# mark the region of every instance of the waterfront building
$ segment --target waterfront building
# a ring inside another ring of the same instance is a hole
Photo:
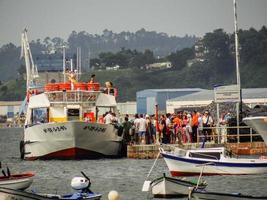
[[[18,114],[20,107],[22,103],[21,101],[0,101],[0,116],[4,116],[8,119],[10,118],[14,118],[17,112]]]
[[[140,113],[145,113],[150,115],[155,114],[155,106],[157,103],[159,110],[160,113],[165,113],[166,111],[166,101],[173,98],[180,97],[186,95],[195,93],[200,91],[204,89],[196,88],[184,88],[182,89],[150,89],[139,91],[138,91],[136,95],[137,105],[137,113],[142,114]]]
[[[199,107],[204,107],[208,105],[214,101],[214,91],[212,90],[201,90],[201,91],[194,93],[178,97],[179,98],[168,99],[166,102],[166,112],[172,113],[182,108]],[[242,89],[242,101],[246,104],[251,108],[252,108],[256,105],[267,105],[267,88],[244,88],[246,89]]]

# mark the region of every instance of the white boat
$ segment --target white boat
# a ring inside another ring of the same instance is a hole
[[[150,183],[150,188],[152,195],[156,198],[170,198],[183,196],[187,196],[189,192],[189,188],[191,187],[195,187],[197,186],[197,182],[179,179],[177,178],[166,177],[164,173],[163,176],[154,180]],[[205,182],[198,184],[198,188],[203,189],[208,185],[206,184],[205,183]]]
[[[245,123],[249,126],[253,128],[256,132],[262,136],[262,138],[265,142],[267,145],[267,116],[254,116],[252,117],[247,117],[243,119],[244,123]]]
[[[267,198],[267,196],[257,196],[247,195],[239,193],[231,193],[213,192],[204,190],[194,189],[192,190],[191,190],[188,196],[188,199],[191,200],[191,199],[200,200],[204,199],[209,200],[247,200],[252,200],[250,199],[259,200],[266,200]]]
[[[24,190],[28,188],[32,184],[33,180],[33,178],[34,174],[29,172],[29,173],[14,174],[2,176],[0,176],[0,187],[5,188],[7,188],[17,190]]]
[[[123,138],[119,134],[118,127],[112,124],[105,124],[100,120],[102,115],[108,111],[116,113],[116,100],[114,95],[104,93],[100,89],[100,83],[80,83],[75,79],[73,73],[69,74],[70,82],[56,83],[49,83],[43,87],[39,87],[34,83],[38,81],[38,72],[36,67],[33,62],[27,37],[26,30],[22,35],[22,47],[25,59],[27,74],[27,106],[23,140],[20,144],[21,157],[27,160],[44,159],[77,159],[86,158],[109,157],[117,157],[121,155],[122,143]],[[81,72],[77,72],[77,76]]]
[[[228,153],[224,147],[216,148],[206,148],[190,150],[186,150],[175,147],[174,151],[170,152],[166,152],[160,147],[161,154],[165,161],[172,176],[198,176],[201,172],[201,167],[197,167],[200,165],[205,165],[205,169],[202,175],[236,175],[259,174],[267,174],[267,159],[261,159],[239,158],[234,158]]]

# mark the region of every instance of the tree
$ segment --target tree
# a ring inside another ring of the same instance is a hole
[[[172,64],[175,69],[180,70],[184,68],[185,66],[186,68],[187,60],[193,59],[194,57],[194,50],[191,48],[186,48],[184,49],[179,51],[175,51],[177,52],[171,54],[167,57],[168,59]]]

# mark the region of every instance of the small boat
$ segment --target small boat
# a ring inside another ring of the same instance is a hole
[[[205,167],[205,171],[202,175],[237,175],[260,174],[267,174],[267,159],[263,159],[237,158],[233,158],[231,154],[224,147],[214,148],[205,148],[190,150],[186,150],[176,147],[175,146],[174,151],[170,152],[166,152],[160,147],[160,151],[167,165],[172,176],[196,176],[200,174],[201,168],[195,166],[208,164]]]
[[[28,172],[16,174],[11,174],[10,170],[7,166],[6,171],[2,168],[2,164],[0,161],[0,169],[2,169],[2,172],[3,176],[0,176],[0,187],[13,189],[18,190],[24,190],[28,188],[32,183],[33,181],[33,177],[35,174],[31,172]]]
[[[73,193],[64,195],[52,194],[46,194],[29,192],[18,190],[11,189],[7,188],[0,188],[0,199],[11,200],[11,199],[28,200],[100,200],[102,195],[97,193],[92,192],[89,188],[90,188],[91,183],[89,178],[83,173],[84,177],[74,177],[71,182],[71,187],[77,192]]]
[[[242,200],[248,200],[252,199],[257,200],[263,200],[263,199],[267,200],[267,196],[258,196],[246,195],[239,193],[229,193],[211,192],[205,190],[193,189],[191,190],[190,190],[188,198],[189,200],[194,199],[199,200],[203,199],[212,200]]]
[[[23,200],[90,200],[97,200],[101,199],[101,194],[92,193],[86,192],[88,193],[76,193],[64,195],[50,194],[42,194],[32,193],[24,191],[16,190],[5,188],[0,188],[0,197],[6,200],[16,199]]]
[[[191,187],[195,187],[197,186],[197,182],[195,181],[189,181],[175,178],[167,177],[166,176],[164,172],[163,176],[158,178],[154,180],[150,183],[150,188],[151,192],[155,198],[170,198],[183,196],[187,196],[189,192],[189,188]],[[198,188],[203,189],[208,185],[204,182],[203,182],[199,184],[198,183]]]
[[[13,189],[18,190],[24,190],[28,188],[32,184],[33,180],[33,178],[34,174],[30,172],[26,173],[16,174],[13,174],[4,176],[0,176],[0,187]]]

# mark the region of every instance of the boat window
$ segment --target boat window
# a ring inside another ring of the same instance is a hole
[[[221,152],[190,152],[189,155],[189,157],[196,158],[208,159],[215,160],[219,160],[220,158]]]
[[[79,120],[80,118],[80,110],[78,109],[68,109],[67,112],[68,121]]]
[[[32,111],[32,124],[34,124],[47,123],[48,121],[48,109],[46,108],[34,108]]]

